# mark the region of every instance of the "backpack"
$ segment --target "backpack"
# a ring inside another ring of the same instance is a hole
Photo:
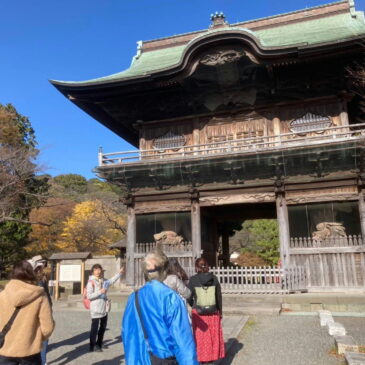
[[[90,301],[87,297],[87,286],[85,286],[83,290],[82,296],[83,298],[83,304],[85,308],[85,309],[89,310],[90,308]],[[95,288],[95,284],[93,280],[89,280],[88,283],[91,282],[93,287],[94,288]]]
[[[217,312],[216,301],[216,286],[212,285],[214,286],[207,286],[195,287],[196,298],[196,302],[195,307],[199,315],[206,315],[213,314]]]

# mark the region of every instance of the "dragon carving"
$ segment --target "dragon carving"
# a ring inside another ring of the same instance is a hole
[[[165,245],[170,244],[174,245],[181,244],[183,241],[183,237],[178,235],[173,231],[162,231],[162,232],[155,234],[154,233],[154,238],[157,244]]]
[[[345,227],[340,223],[334,222],[322,222],[316,225],[316,227],[317,231],[313,232],[312,236],[314,241],[322,241],[327,239],[331,237],[346,237]]]

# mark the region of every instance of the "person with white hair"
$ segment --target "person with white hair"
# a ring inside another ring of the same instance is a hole
[[[162,251],[156,250],[146,255],[142,264],[143,273],[146,281],[145,285],[129,297],[125,310],[122,323],[122,339],[124,346],[126,365],[148,365],[152,364],[185,365],[198,365],[195,343],[189,321],[188,314],[184,302],[178,294],[163,283],[167,275],[166,271],[168,263],[168,259]]]

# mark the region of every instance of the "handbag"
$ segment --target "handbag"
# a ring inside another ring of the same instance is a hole
[[[21,307],[16,307],[12,315],[9,320],[5,325],[0,333],[0,348],[2,348],[4,344],[6,335],[9,331]]]
[[[138,295],[138,291],[136,291],[135,296],[135,303],[138,315],[141,325],[149,354],[150,360],[152,365],[178,365],[178,363],[176,359],[176,357],[160,358],[156,356],[151,352],[150,347],[148,340],[148,336],[143,322],[141,312]]]

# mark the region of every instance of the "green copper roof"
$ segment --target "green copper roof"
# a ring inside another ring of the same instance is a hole
[[[60,82],[61,84],[80,86],[88,84],[93,84],[122,81],[130,78],[141,77],[161,71],[170,68],[179,64],[183,54],[190,44],[200,38],[213,34],[230,30],[244,31],[251,34],[262,48],[283,48],[295,46],[306,47],[313,47],[325,43],[339,43],[361,36],[365,36],[365,21],[363,12],[352,12],[348,12],[315,19],[311,19],[290,24],[278,25],[270,28],[253,31],[244,28],[232,27],[226,27],[207,31],[198,35],[187,44],[178,46],[155,50],[141,53],[139,57],[135,59],[130,68],[124,71],[108,76],[81,82]]]
[[[365,35],[365,28],[364,13],[360,12],[356,12],[357,17],[352,17],[350,13],[340,14],[329,17],[300,22],[276,27],[269,29],[258,30],[256,33],[261,42],[264,46],[275,47],[286,46],[304,43],[308,45],[313,45],[337,41],[344,41],[347,39],[362,35]]]

